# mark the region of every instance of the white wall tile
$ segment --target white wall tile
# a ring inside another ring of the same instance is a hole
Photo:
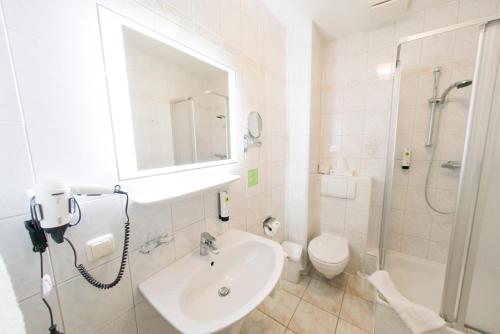
[[[81,221],[77,226],[69,228],[65,235],[73,244],[76,250],[78,257],[78,263],[83,265],[90,270],[106,263],[114,259],[121,257],[124,238],[124,225],[125,219],[120,197],[112,195],[101,199],[86,201],[80,200],[80,205],[82,213],[82,217]],[[65,242],[59,245],[50,240],[51,255],[55,271],[55,275],[58,282],[63,282],[80,274],[74,267],[74,257],[69,245]],[[89,261],[86,255],[86,243],[91,240],[107,234],[113,234],[115,247],[113,253],[95,261]]]
[[[67,332],[76,333],[85,333],[94,332],[100,329],[112,319],[130,309],[133,305],[130,276],[127,270],[119,284],[112,289],[108,290],[97,290],[80,276],[59,285],[60,301],[65,327]],[[108,282],[113,280],[116,276],[119,265],[119,259],[104,265],[89,272],[100,281]]]
[[[192,0],[162,0],[161,2],[165,3],[169,5],[188,17],[192,15]]]
[[[204,221],[200,221],[194,223],[175,232],[175,255],[176,259],[180,258],[192,251],[199,246],[200,235],[204,230]]]
[[[394,24],[389,24],[380,28],[369,31],[369,50],[376,50],[392,46],[394,42],[395,27]]]
[[[19,306],[23,314],[26,331],[27,334],[33,334],[46,333],[51,324],[50,323],[50,317],[48,311],[39,294],[38,294],[26,299],[19,303]],[[57,330],[65,332],[55,290],[46,298],[52,309],[55,324],[57,325]]]
[[[321,218],[320,218],[322,226],[327,228],[326,232],[332,232],[339,233],[343,235],[345,232],[345,228],[346,206],[343,204],[337,204],[333,203],[327,199],[322,198],[321,211]]]
[[[260,61],[261,54],[259,48],[259,44],[261,41],[259,15],[259,10],[257,2],[252,1],[248,0],[242,0],[241,3],[242,7],[241,16],[241,46],[244,53],[251,58],[256,61]]]
[[[137,332],[134,309],[130,309],[107,325],[103,329],[99,330],[96,334],[136,334]]]
[[[155,334],[159,333],[172,334],[176,334],[180,333],[161,316],[148,302],[144,302],[136,306],[136,314],[138,333],[141,334]]]
[[[388,249],[390,249],[400,251],[401,249],[401,247],[402,235],[398,233],[393,232],[389,232],[388,235],[387,241],[387,245]]]
[[[389,220],[389,227],[390,231],[401,234],[403,232],[405,221],[405,212],[404,210],[396,209],[391,209]]]
[[[409,211],[425,213],[428,212],[428,207],[425,201],[425,197],[424,192],[425,191],[424,186],[419,186],[415,187],[413,186],[409,186],[407,191],[406,204],[406,209]]]
[[[131,225],[131,249],[135,249],[141,246],[145,243],[157,237],[173,231],[171,203],[165,202],[161,202],[145,205],[138,204],[132,201],[129,205],[129,214]]]
[[[369,211],[366,209],[362,210],[364,209],[346,208],[345,226],[346,230],[351,232],[355,232],[367,234],[368,229]]]
[[[203,193],[204,211],[204,216],[206,217],[216,215],[220,214],[219,213],[218,206],[219,208],[219,192],[224,190],[226,189],[214,189],[216,190],[207,191]]]
[[[393,209],[398,209],[403,210],[406,208],[407,194],[408,190],[407,186],[393,185],[392,194],[392,199],[391,203]]]
[[[459,1],[452,1],[450,2],[436,6],[425,11],[425,17],[424,30],[426,31],[435,29],[447,26],[456,23],[458,18]]]
[[[422,32],[424,28],[424,12],[420,12],[412,15],[406,18],[398,20],[396,24],[395,33],[395,42],[399,41],[400,38],[408,36]]]
[[[0,124],[22,124],[22,120],[18,100],[13,69],[10,57],[9,47],[3,20],[3,14],[0,7],[0,72],[2,76],[0,80]]]
[[[405,234],[425,239],[429,239],[431,231],[432,223],[432,216],[428,214],[419,213],[408,211],[406,211],[405,217],[404,232]]]
[[[453,56],[453,52],[450,52],[453,48],[456,33],[453,31],[429,37],[423,41],[422,51],[421,56],[421,64],[425,66],[431,67],[437,64],[445,63],[451,60]]]
[[[223,221],[219,219],[218,215],[214,215],[206,218],[205,221],[206,226],[205,230],[214,236],[217,237],[221,235],[225,232],[228,231],[230,223],[227,221]]]
[[[365,134],[363,137],[363,148],[362,157],[372,159],[381,159],[385,158],[386,154],[386,148],[387,144],[386,135],[376,134]]]
[[[435,242],[431,241],[429,245],[428,256],[427,256],[430,260],[439,262],[445,264],[447,260],[449,245],[447,242]]]
[[[25,215],[21,216],[17,216],[0,220],[0,229],[2,232],[2,240],[0,243],[0,252],[6,264],[18,300],[22,300],[39,292],[40,286],[40,262],[39,255],[32,251],[32,244],[28,233],[24,226],[24,221],[31,218]],[[47,251],[44,256],[44,269],[45,273],[52,274]]]
[[[173,225],[175,230],[181,229],[197,221],[201,220],[204,216],[204,208],[203,195],[194,195],[176,201],[172,203],[172,211]]]
[[[36,176],[41,179],[57,176],[74,182],[99,183],[116,182],[116,172],[112,136],[108,111],[101,53],[95,5],[83,2],[68,3],[63,1],[56,3],[39,3],[35,6],[24,1],[4,1],[3,5],[11,46],[18,83],[28,134]],[[53,12],[53,6],[57,6],[58,10]],[[71,162],[72,168],[66,167]],[[65,15],[55,15],[56,12]]]
[[[441,242],[445,242],[445,243],[449,242],[452,231],[453,222],[451,217],[443,215],[434,215],[432,219],[432,225],[430,239],[433,241]]]
[[[135,306],[144,300],[144,298],[138,289],[138,285],[157,272],[161,270],[175,261],[175,253],[174,240],[169,244],[161,245],[154,249],[149,254],[144,254],[137,250],[130,253],[129,266],[129,270],[131,274],[131,280]]]
[[[342,40],[342,45],[345,49],[345,55],[354,55],[363,53],[367,51],[368,47],[368,36],[366,32],[360,32],[347,37]]]
[[[221,12],[221,0],[215,0],[210,1],[206,0],[192,0],[192,6],[193,16],[197,23],[201,25],[204,28],[217,35],[221,33],[221,20],[220,16]]]
[[[19,125],[0,125],[0,151],[3,153],[0,157],[0,175],[3,175],[2,182],[2,187],[0,191],[0,200],[3,204],[0,208],[0,217],[7,217],[21,214],[29,211],[29,200],[26,194],[26,190],[33,188],[33,179],[31,169],[31,164],[24,132],[23,126]]]
[[[421,239],[421,238],[403,235],[401,241],[401,251],[405,253],[419,257],[426,257],[429,245],[429,241],[426,239]]]
[[[230,207],[230,219],[229,223],[231,228],[239,229],[245,231],[247,230],[246,225],[246,219],[245,204],[242,202],[230,202],[229,209]]]

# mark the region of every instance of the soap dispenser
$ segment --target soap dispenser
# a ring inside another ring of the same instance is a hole
[[[224,222],[229,220],[229,210],[228,206],[229,198],[227,191],[222,191],[220,192],[219,193],[219,219]]]

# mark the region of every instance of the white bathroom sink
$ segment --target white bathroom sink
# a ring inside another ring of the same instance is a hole
[[[216,240],[216,244],[220,251],[218,255],[201,256],[198,249],[182,258],[139,285],[140,290],[144,296],[160,314],[178,330],[185,334],[214,333],[230,328],[254,309],[269,295],[279,280],[283,268],[284,256],[281,246],[275,242],[253,234],[237,230],[230,230]],[[226,292],[227,296],[220,296],[219,292]]]

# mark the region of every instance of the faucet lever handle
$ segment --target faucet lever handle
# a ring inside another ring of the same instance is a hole
[[[207,232],[203,232],[201,236],[201,238],[209,242],[213,242],[216,241],[216,238],[209,233]]]

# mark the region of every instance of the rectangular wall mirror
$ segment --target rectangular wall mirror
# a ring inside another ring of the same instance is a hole
[[[234,162],[234,99],[234,72],[227,67],[174,41],[135,23],[104,8],[99,8],[99,12],[104,56],[120,179],[125,179],[167,173]]]

